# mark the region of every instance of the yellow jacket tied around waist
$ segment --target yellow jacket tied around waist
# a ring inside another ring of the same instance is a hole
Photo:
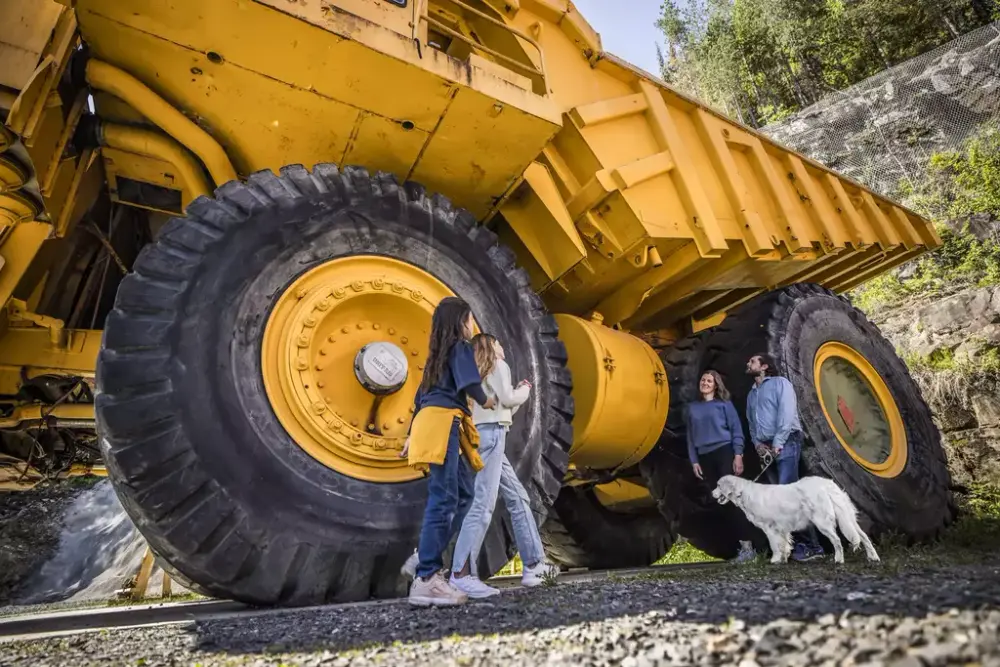
[[[446,456],[449,438],[453,423],[456,418],[460,419],[459,431],[461,452],[465,455],[474,471],[478,472],[484,465],[477,451],[480,443],[479,435],[471,416],[459,409],[428,406],[421,409],[414,417],[410,432],[410,444],[408,452],[408,465],[423,472],[429,469],[429,464],[442,465]]]

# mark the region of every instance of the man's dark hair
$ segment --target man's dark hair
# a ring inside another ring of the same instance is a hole
[[[766,365],[765,376],[772,377],[779,376],[780,374],[778,366],[772,356],[766,353],[759,353],[752,356],[759,358],[761,365]]]

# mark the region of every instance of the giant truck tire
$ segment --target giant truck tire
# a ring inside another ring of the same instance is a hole
[[[676,535],[673,525],[654,508],[643,511],[627,512],[616,512],[604,506],[590,489],[566,486],[561,491],[540,531],[546,554],[550,561],[564,568],[611,569],[629,567],[643,567],[653,564],[668,552],[674,543]]]
[[[668,378],[671,401],[670,408],[662,436],[653,449],[640,464],[640,470],[648,488],[663,516],[676,522],[677,534],[684,537],[695,547],[711,556],[719,558],[732,558],[737,554],[739,547],[738,535],[750,535],[757,532],[744,516],[719,505],[711,496],[706,484],[695,477],[687,452],[686,428],[683,415],[684,406],[700,398],[698,387],[699,379],[706,368],[704,361],[708,333],[700,333],[680,340],[660,355]],[[745,457],[749,473],[756,474],[756,458]]]
[[[186,218],[173,218],[143,251],[119,291],[105,329],[98,367],[97,418],[105,461],[121,503],[155,552],[186,579],[213,595],[266,605],[296,605],[392,596],[406,592],[399,568],[416,546],[427,484],[397,457],[401,444],[409,414],[368,430],[395,434],[382,439],[336,417],[339,402],[364,390],[351,372],[311,385],[288,385],[297,369],[322,379],[324,357],[296,357],[362,336],[389,336],[412,356],[408,388],[416,387],[430,327],[429,293],[455,293],[470,303],[480,329],[496,334],[511,351],[513,376],[530,379],[535,389],[508,436],[507,453],[542,516],[560,491],[572,437],[571,381],[557,328],[509,252],[469,214],[409,183],[401,187],[392,176],[323,164],[309,171],[298,165],[254,174],[245,182],[231,182],[190,204]],[[515,548],[499,518],[486,538],[480,572],[492,573],[504,566]],[[364,314],[366,307],[389,321],[418,308],[423,329],[409,336]],[[325,397],[301,412],[293,397],[320,389]],[[323,418],[332,433],[323,450],[309,420]],[[352,303],[342,322],[327,321]],[[320,328],[330,325],[329,338],[319,339]]]
[[[765,294],[735,310],[708,335],[702,366],[720,371],[746,426],[745,402],[753,380],[746,373],[747,360],[756,353],[769,353],[795,388],[805,441],[801,462],[801,474],[831,478],[847,492],[860,511],[862,524],[875,535],[892,530],[915,540],[933,538],[954,519],[955,509],[950,490],[950,478],[940,437],[929,410],[907,368],[875,325],[841,296],[814,284],[798,284]],[[757,458],[748,446],[748,458]]]

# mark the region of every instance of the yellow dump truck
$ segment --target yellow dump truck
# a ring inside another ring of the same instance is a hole
[[[665,553],[679,533],[717,557],[735,554],[737,532],[690,472],[681,411],[707,367],[723,373],[741,413],[750,384],[743,367],[752,353],[770,352],[796,388],[805,438],[803,472],[831,477],[849,491],[870,527],[931,537],[953,518],[950,484],[938,433],[914,383],[888,341],[840,294],[940,244],[929,221],[671,89],[660,80],[603,51],[599,36],[569,0],[7,0],[0,4],[0,358],[0,472],[6,488],[24,488],[43,479],[105,469],[130,516],[169,571],[210,594],[266,604],[300,604],[396,595],[406,589],[399,568],[416,544],[426,482],[399,457],[426,355],[431,312],[442,297],[456,294],[471,303],[479,328],[497,335],[509,351],[514,375],[534,383],[532,399],[516,417],[506,451],[531,496],[550,558],[565,566],[612,567],[650,564]],[[499,511],[484,544],[480,571],[496,573],[516,551],[508,521]],[[750,453],[748,474],[761,467]]]

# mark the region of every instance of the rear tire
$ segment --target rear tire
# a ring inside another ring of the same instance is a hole
[[[331,259],[361,254],[390,256],[427,270],[470,304],[481,326],[518,352],[512,362],[514,376],[529,378],[536,389],[508,435],[507,453],[542,517],[560,489],[572,436],[571,382],[557,328],[508,249],[497,246],[495,235],[441,197],[428,197],[418,184],[398,185],[393,176],[318,164],[311,172],[298,165],[284,168],[279,176],[259,171],[245,182],[231,182],[192,203],[185,218],[173,218],[137,259],[134,271],[124,280],[106,326],[98,367],[97,417],[105,461],[121,503],[153,549],[174,570],[210,594],[257,604],[299,605],[393,596],[406,592],[399,568],[415,548],[426,497],[426,482],[378,483],[361,481],[322,465],[294,442],[277,420],[264,389],[261,370],[262,334],[273,304],[298,275]],[[515,551],[509,529],[498,517],[487,535],[479,566],[484,574],[498,571]]]
[[[663,434],[655,447],[640,464],[640,471],[663,517],[676,521],[677,534],[687,539],[693,546],[711,556],[726,559],[735,557],[739,549],[739,540],[733,536],[759,533],[742,515],[726,509],[713,500],[705,483],[695,477],[688,456],[683,410],[687,404],[700,399],[698,385],[701,375],[708,368],[704,362],[707,332],[684,338],[660,355],[668,376],[671,404]],[[746,464],[756,467],[757,461],[745,457]],[[757,469],[747,470],[756,476]]]
[[[790,380],[795,389],[805,440],[801,463],[801,474],[829,477],[839,484],[858,507],[864,529],[876,534],[894,530],[916,540],[936,537],[955,517],[955,506],[950,491],[950,477],[939,433],[930,412],[908,370],[891,345],[861,311],[851,306],[847,300],[818,285],[798,284],[763,295],[734,311],[708,337],[703,366],[721,372],[732,394],[732,399],[746,426],[745,406],[752,380],[745,372],[746,362],[755,353],[768,353],[776,360],[781,374]],[[905,467],[896,477],[881,477],[866,470],[851,457],[838,440],[824,415],[814,381],[814,361],[818,348],[829,341],[847,344],[867,360],[886,384],[901,415],[909,453]],[[747,459],[760,465],[751,445],[747,445]]]
[[[564,568],[610,569],[647,566],[653,564],[668,552],[674,543],[676,534],[672,525],[654,508],[636,512],[616,512],[604,506],[590,489],[564,487],[557,498],[550,514],[540,531],[547,557],[554,563]]]

